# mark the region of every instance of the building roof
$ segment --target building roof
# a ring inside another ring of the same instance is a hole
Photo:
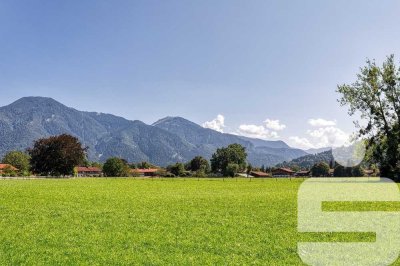
[[[257,171],[256,171],[251,171],[250,174],[257,177],[267,177],[270,175],[266,173],[265,172]]]
[[[102,170],[100,168],[96,167],[84,167],[81,166],[77,167],[77,172],[102,172]]]
[[[0,170],[6,170],[4,169],[8,168],[15,171],[15,170],[19,170],[13,166],[9,164],[0,164]]]
[[[289,173],[295,173],[295,171],[290,170],[292,169],[286,168],[277,168],[279,169],[274,169],[273,172],[280,171],[286,172]]]
[[[130,170],[133,172],[144,173],[154,173],[158,171],[159,169],[154,168],[152,169],[134,169]]]
[[[309,174],[310,172],[310,170],[306,171],[308,170],[304,170],[296,172],[296,174]]]

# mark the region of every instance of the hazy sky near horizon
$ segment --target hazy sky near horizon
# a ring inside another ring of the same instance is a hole
[[[367,58],[376,59],[380,64],[388,54],[400,55],[400,1],[237,1],[229,0],[207,1],[93,1],[0,1],[0,105],[6,105],[23,96],[47,96],[80,110],[110,113],[134,120],[138,119],[150,124],[165,116],[181,116],[202,125],[226,132],[268,139],[281,139],[296,147],[307,148],[335,145],[353,131],[352,118],[348,117],[346,109],[338,106],[336,85],[355,81],[356,74]]]

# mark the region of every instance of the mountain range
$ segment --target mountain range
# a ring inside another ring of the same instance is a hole
[[[130,120],[109,114],[81,111],[68,107],[50,98],[42,97],[24,97],[6,106],[0,108],[0,158],[9,150],[24,150],[32,145],[35,140],[44,137],[65,133],[73,135],[79,138],[83,145],[87,146],[89,159],[95,161],[104,161],[108,158],[114,156],[124,158],[130,162],[148,161],[154,164],[162,166],[179,161],[184,162],[189,160],[198,155],[210,158],[217,148],[234,143],[238,143],[246,147],[249,162],[256,166],[271,166],[284,161],[288,161],[309,154],[303,150],[292,148],[282,141],[269,141],[244,137],[231,134],[221,133],[210,129],[204,128],[197,124],[180,117],[166,117],[150,125],[144,123],[138,120]]]

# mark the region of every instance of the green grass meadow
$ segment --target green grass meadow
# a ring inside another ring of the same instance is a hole
[[[297,192],[302,180],[274,179],[227,179],[168,179],[83,178],[75,179],[0,180],[0,265],[9,265],[152,265],[303,265],[297,254],[297,241],[307,239],[321,239],[316,236],[303,236],[297,233]],[[341,236],[328,236],[324,238],[337,239]],[[352,236],[361,239],[369,236]]]

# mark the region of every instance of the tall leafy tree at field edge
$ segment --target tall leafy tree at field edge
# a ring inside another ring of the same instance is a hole
[[[112,157],[112,158],[107,159],[103,166],[103,172],[106,176],[111,177],[125,177],[130,176],[130,168],[128,164],[125,160],[116,157]]]
[[[400,68],[395,64],[393,54],[386,59],[382,66],[378,66],[374,61],[367,60],[366,64],[357,76],[357,80],[353,83],[349,85],[344,84],[339,86],[337,90],[341,95],[340,102],[342,106],[348,106],[348,111],[350,115],[360,114],[362,120],[366,122],[365,125],[356,121],[359,128],[359,137],[367,138],[368,142],[367,148],[370,155],[370,162],[378,164],[380,169],[381,176],[398,179],[400,178]]]
[[[36,141],[35,142],[32,148],[28,149],[28,152],[31,158],[30,160],[31,168],[34,173],[53,176],[72,175],[76,166],[80,165],[85,162],[87,148],[84,148],[76,137],[66,134],[61,134],[63,135],[54,136],[47,138],[43,138]]]
[[[176,176],[183,176],[185,172],[185,167],[183,163],[178,162],[172,165],[167,166],[167,171],[168,171]]]
[[[210,165],[208,161],[208,160],[201,156],[196,156],[188,163],[189,168],[188,170],[196,172],[197,171],[204,171],[204,173],[208,173],[210,170]]]
[[[227,168],[229,164],[238,164],[238,171],[244,171],[246,167],[246,162],[247,154],[244,147],[239,144],[231,144],[226,147],[220,148],[212,155],[211,162],[211,170],[216,173],[220,173],[227,176],[231,173],[228,173]]]
[[[312,176],[317,177],[327,177],[329,174],[329,169],[330,171],[329,165],[325,162],[318,162],[320,163],[316,163],[311,169]]]

